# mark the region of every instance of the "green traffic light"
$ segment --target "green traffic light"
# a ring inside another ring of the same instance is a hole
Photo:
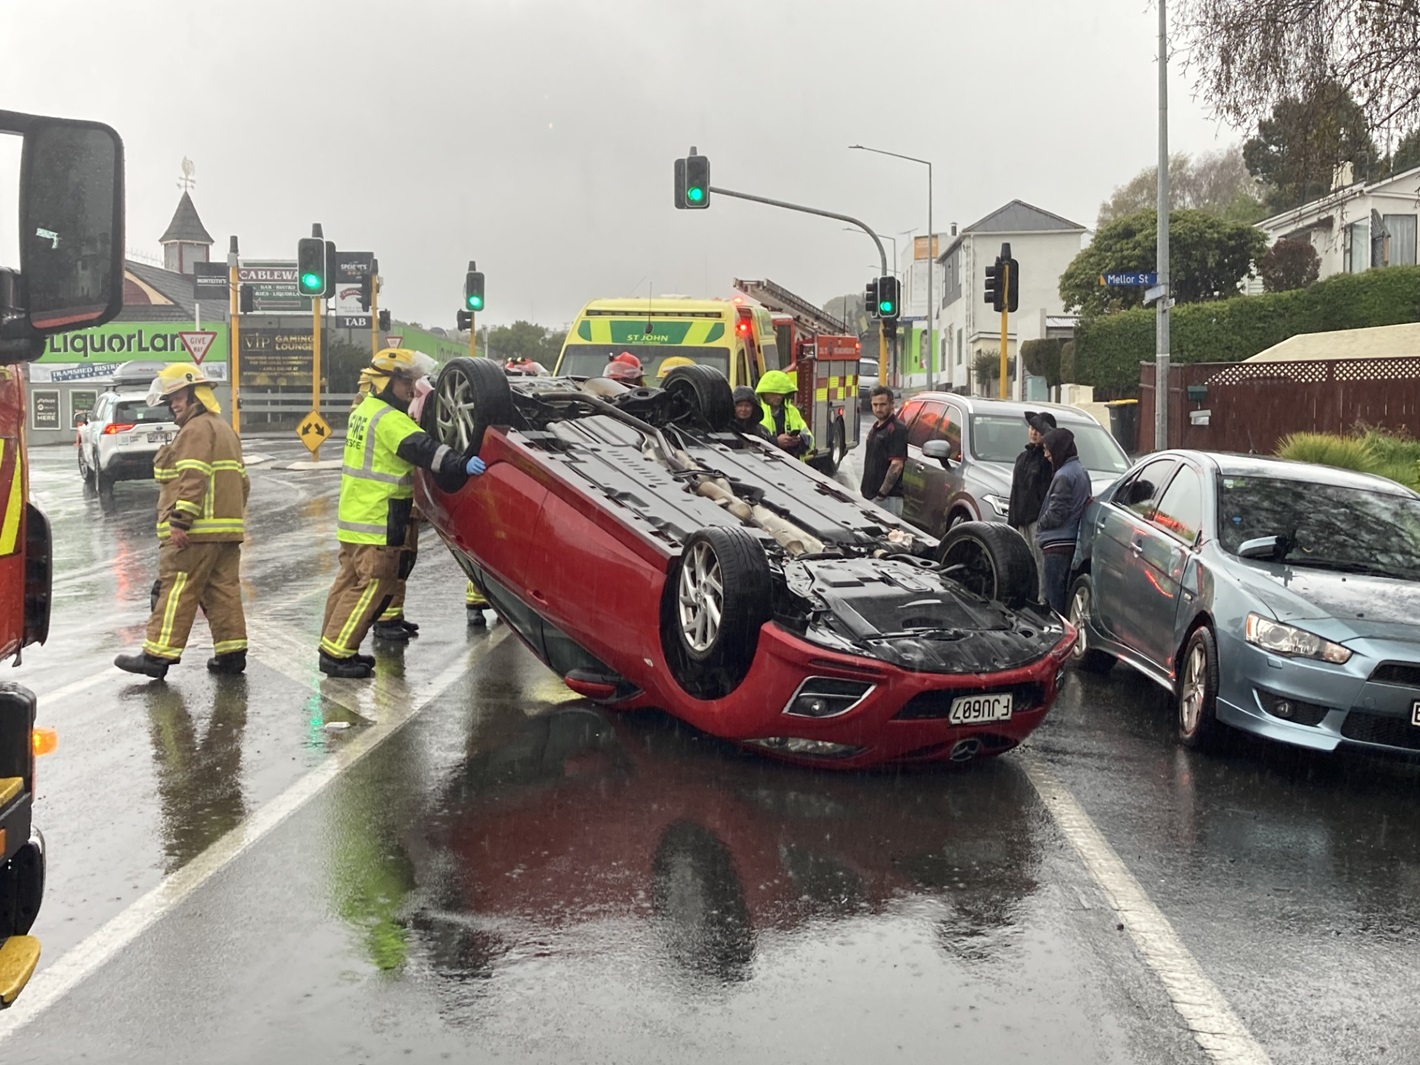
[[[691,202],[698,203],[704,200],[704,189],[693,186],[686,189],[686,198]]]
[[[471,294],[467,299],[468,307],[472,310],[477,310],[482,309],[483,303],[482,298]]]
[[[880,312],[884,314],[893,314],[894,306],[891,301],[882,301],[880,304]]]
[[[301,276],[301,284],[304,289],[313,292],[319,292],[325,288],[323,281],[319,275],[313,272],[307,272]]]

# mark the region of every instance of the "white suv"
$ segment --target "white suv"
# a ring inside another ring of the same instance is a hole
[[[149,407],[146,385],[141,391],[127,387],[100,394],[93,410],[83,417],[77,429],[78,466],[82,476],[99,491],[109,490],[115,481],[151,479],[153,475],[153,460],[159,448],[174,438],[178,428],[165,406]]]

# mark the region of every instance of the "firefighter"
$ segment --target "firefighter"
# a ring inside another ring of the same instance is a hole
[[[407,532],[413,506],[413,470],[416,465],[431,471],[443,491],[458,491],[470,476],[481,474],[486,467],[476,455],[467,460],[422,431],[407,413],[418,380],[434,368],[433,359],[413,350],[386,348],[372,359],[370,393],[350,415],[345,444],[338,514],[339,572],[327,600],[319,657],[319,670],[332,677],[369,678],[374,664],[357,650],[372,624],[388,607],[400,579],[408,576]]]
[[[624,351],[611,359],[603,370],[601,376],[614,380],[631,388],[644,387],[644,369],[638,357],[629,352]]]
[[[789,399],[798,389],[788,373],[781,370],[770,370],[760,379],[755,392],[761,397],[764,407],[761,423],[780,448],[796,456],[806,456],[812,449],[812,435],[801,414]]]
[[[203,609],[214,640],[214,655],[207,661],[207,669],[218,674],[242,674],[246,665],[247,641],[239,578],[246,503],[250,488],[238,436],[219,416],[221,409],[209,380],[196,365],[173,364],[165,367],[152,382],[147,398],[149,406],[166,405],[180,430],[154,457],[154,477],[159,486],[157,518],[159,584],[141,652],[116,656],[114,664],[123,670],[160,679],[180,660],[199,606]]]
[[[484,611],[490,607],[489,602],[470,579],[467,583],[465,599],[467,622],[468,626],[474,628],[484,628],[487,623]]]

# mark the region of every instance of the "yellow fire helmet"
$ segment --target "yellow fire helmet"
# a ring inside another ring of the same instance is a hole
[[[428,355],[411,349],[399,348],[388,348],[380,350],[373,358],[370,368],[371,375],[395,375],[416,380],[431,374],[438,368],[436,362]]]
[[[664,378],[673,369],[679,366],[695,365],[694,360],[688,357],[682,356],[672,356],[663,361],[657,371],[657,378]]]
[[[197,365],[173,363],[165,366],[153,380],[146,398],[148,406],[157,406],[165,401],[166,397],[187,387],[193,387],[195,398],[212,413],[221,414],[221,407],[216,398],[211,382]]]

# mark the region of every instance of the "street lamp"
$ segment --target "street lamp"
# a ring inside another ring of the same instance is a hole
[[[898,262],[896,241],[895,237],[883,234],[884,238],[892,242],[893,252],[893,267],[891,271],[896,277],[900,272],[897,268]],[[861,233],[861,230],[851,227],[842,227],[843,231],[855,233]],[[879,265],[875,265],[870,268],[875,271],[879,269]]]
[[[936,302],[933,286],[933,269],[935,254],[932,207],[933,201],[932,163],[927,160],[857,144],[849,146],[851,150],[860,150],[885,155],[926,166],[928,174],[928,258],[927,283],[928,317],[928,337],[927,385],[930,389],[934,384],[937,343],[935,332]]]

